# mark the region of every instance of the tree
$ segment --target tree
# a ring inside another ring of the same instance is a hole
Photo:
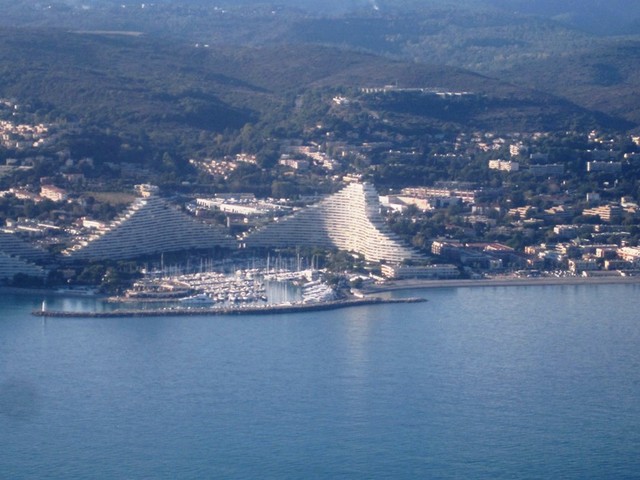
[[[271,185],[271,196],[274,198],[290,198],[296,194],[297,192],[296,186],[292,182],[274,180]]]
[[[41,278],[32,276],[22,273],[18,273],[13,276],[11,283],[12,286],[25,288],[26,287],[42,287],[45,281]]]
[[[92,285],[97,285],[101,282],[104,275],[106,271],[106,267],[101,264],[94,264],[86,266],[77,278],[77,282],[81,284]]]

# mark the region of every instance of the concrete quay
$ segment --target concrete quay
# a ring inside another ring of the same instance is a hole
[[[188,308],[183,307],[156,309],[136,309],[116,310],[104,312],[87,312],[36,310],[32,311],[32,315],[42,317],[73,318],[120,318],[125,317],[188,316],[235,315],[267,315],[319,311],[332,310],[343,308],[369,305],[390,304],[427,302],[425,298],[416,298],[387,299],[374,297],[375,298],[367,298],[340,300],[320,303],[279,305],[214,307],[201,308],[197,307]]]

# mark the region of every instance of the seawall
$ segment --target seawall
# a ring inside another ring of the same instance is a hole
[[[108,318],[131,317],[176,316],[244,315],[267,315],[332,310],[343,308],[370,305],[426,302],[425,298],[386,299],[380,298],[365,298],[361,299],[352,299],[313,304],[300,304],[278,305],[219,307],[201,308],[197,307],[189,308],[184,307],[157,309],[127,309],[104,312],[86,312],[35,310],[31,314],[42,317],[77,318]]]

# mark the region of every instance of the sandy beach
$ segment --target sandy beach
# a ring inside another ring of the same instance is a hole
[[[568,285],[601,285],[624,284],[640,284],[640,276],[631,277],[613,276],[602,276],[600,277],[534,277],[528,278],[506,277],[478,279],[434,280],[409,279],[405,280],[392,280],[382,284],[363,287],[361,291],[365,294],[373,294],[390,291],[417,289],[471,287],[500,287],[523,286],[545,286]]]

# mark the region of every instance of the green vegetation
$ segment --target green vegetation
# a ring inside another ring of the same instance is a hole
[[[82,173],[89,179],[101,180],[103,188],[121,190],[139,182],[152,181],[168,189],[181,190],[177,177],[192,184],[214,184],[217,190],[248,190],[263,195],[287,195],[326,190],[319,178],[289,180],[275,167],[282,143],[291,139],[325,142],[329,133],[332,140],[388,141],[424,151],[423,135],[479,129],[498,131],[549,131],[569,129],[625,129],[634,126],[630,122],[587,110],[560,98],[521,88],[456,68],[401,62],[369,54],[312,45],[255,48],[235,47],[202,48],[149,37],[88,35],[41,30],[0,29],[0,97],[18,99],[40,121],[55,123],[60,132],[50,155],[67,148],[72,159],[92,158],[69,167],[56,160],[37,161],[34,169],[18,174],[22,182],[33,182],[57,172]],[[189,163],[190,158],[214,158],[243,152],[257,155],[257,166],[246,166],[232,173],[223,183],[200,176]],[[408,93],[361,95],[360,87],[390,85],[405,87],[427,87],[472,92],[469,96],[442,98]],[[412,171],[418,165],[407,165],[408,170],[397,170],[396,176],[411,175],[415,178],[441,178],[433,172]],[[344,109],[332,103],[334,95],[345,95],[353,101]],[[0,149],[0,159],[21,155]],[[4,176],[6,186],[16,181],[17,176]],[[373,155],[373,163],[386,163]]]

